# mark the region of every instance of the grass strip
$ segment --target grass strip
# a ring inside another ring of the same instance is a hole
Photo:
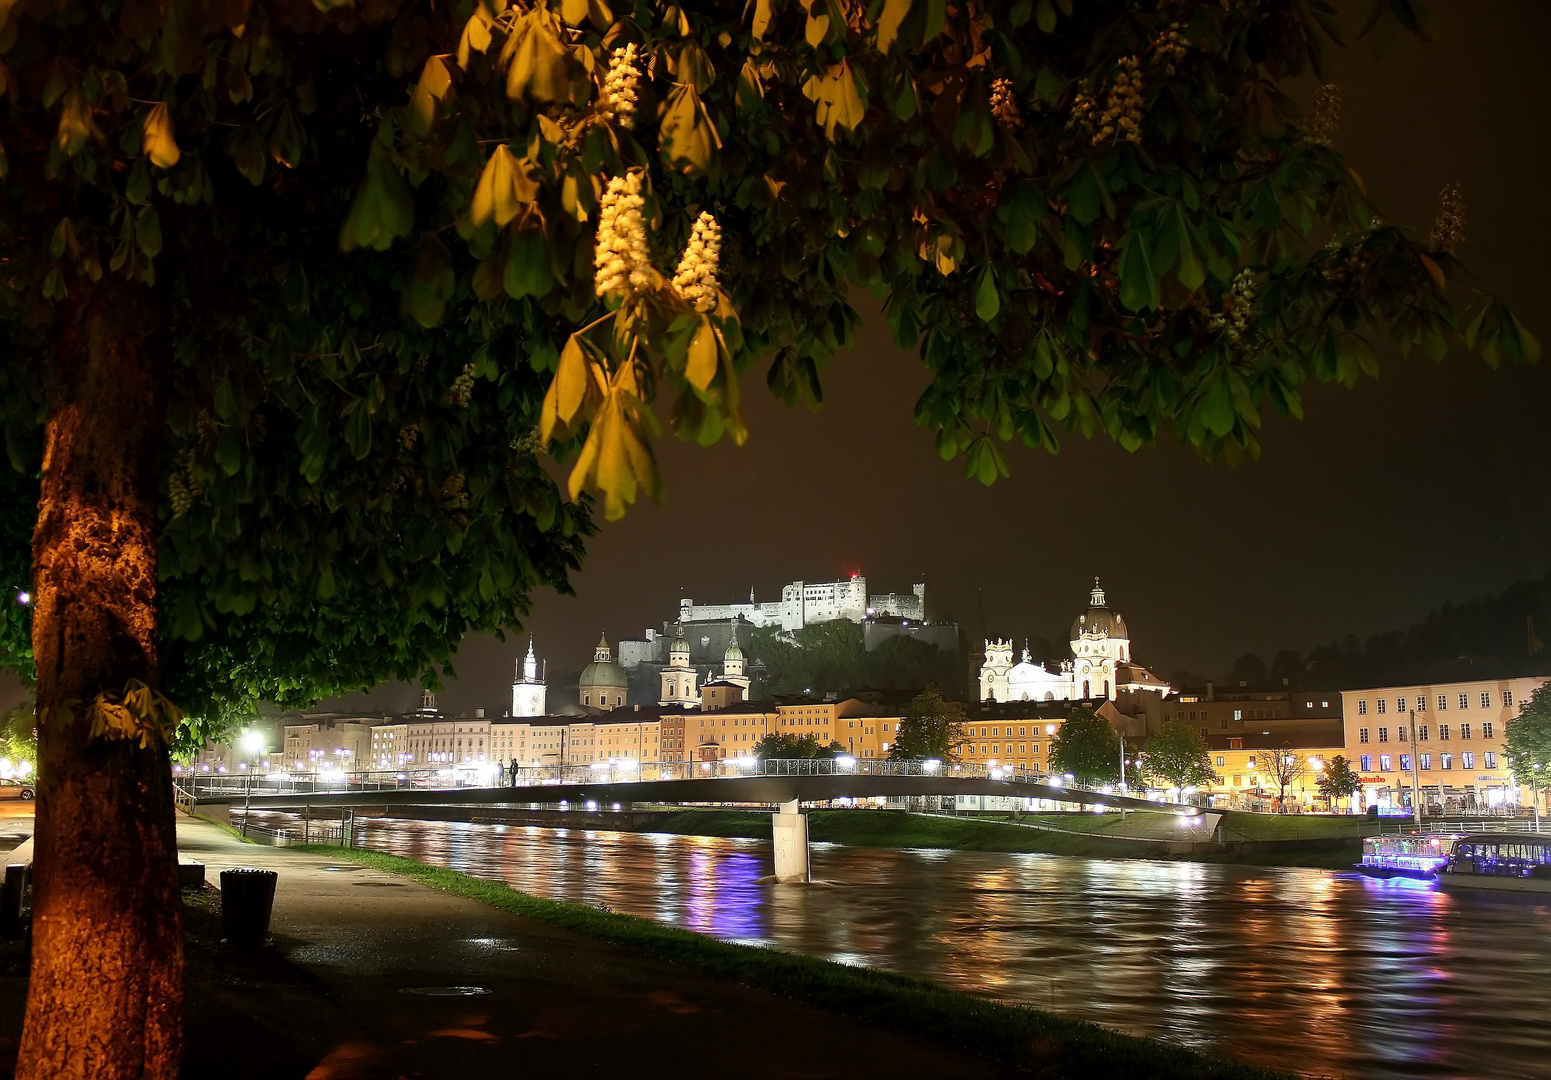
[[[647,920],[583,905],[532,896],[498,883],[379,852],[316,845],[301,849],[333,858],[345,858],[510,912],[716,976],[764,989],[826,1012],[848,1016],[868,1024],[984,1056],[1031,1072],[1045,1080],[1092,1080],[1097,1077],[1167,1080],[1282,1080],[1287,1075],[1231,1061],[1163,1042],[1127,1035],[1096,1024],[981,998],[911,977],[850,966],[783,951],[732,944]]]

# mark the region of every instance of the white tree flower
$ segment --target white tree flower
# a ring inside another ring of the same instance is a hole
[[[609,69],[604,82],[601,95],[601,107],[620,128],[628,131],[634,128],[640,80],[637,44],[631,43],[610,55]]]
[[[633,171],[610,179],[602,201],[595,245],[595,292],[601,298],[624,297],[653,287],[655,276],[651,266],[643,215],[644,199],[641,194],[641,173]]]
[[[708,212],[701,212],[694,224],[690,238],[673,279],[674,288],[699,311],[708,312],[716,309],[719,292],[718,274],[721,239],[721,230],[714,217]]]

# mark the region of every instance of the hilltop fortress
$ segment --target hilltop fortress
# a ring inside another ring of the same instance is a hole
[[[798,580],[782,587],[780,600],[759,602],[751,587],[748,601],[717,605],[698,604],[691,598],[681,598],[678,621],[683,624],[702,622],[723,622],[740,619],[755,627],[774,626],[789,632],[812,624],[840,620],[862,623],[870,618],[894,618],[925,621],[925,583],[917,583],[910,594],[890,593],[868,594],[866,576],[854,573],[847,581],[811,583]]]

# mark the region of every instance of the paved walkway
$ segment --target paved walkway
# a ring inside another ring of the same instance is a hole
[[[294,851],[242,844],[214,825],[180,819],[179,846],[185,857],[204,861],[213,883],[222,868],[246,864],[279,872],[273,924],[274,946],[263,957],[239,956],[217,942],[214,918],[191,918],[188,1077],[394,1078],[579,1077],[960,1078],[1006,1076],[1002,1066],[853,1023],[747,987],[700,974],[350,863]],[[478,987],[476,996],[444,996],[450,987]]]

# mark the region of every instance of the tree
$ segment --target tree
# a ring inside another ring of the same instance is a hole
[[[1284,744],[1280,747],[1268,748],[1257,753],[1256,758],[1260,772],[1278,787],[1278,796],[1281,812],[1286,812],[1286,790],[1299,778],[1307,774],[1309,767],[1308,757]]]
[[[1051,739],[1050,767],[1053,773],[1071,776],[1080,782],[1089,785],[1118,782],[1120,775],[1120,744],[1118,734],[1109,722],[1085,707],[1073,710]]]
[[[1179,788],[1211,786],[1221,780],[1213,768],[1208,747],[1196,729],[1182,721],[1170,721],[1145,744],[1141,763],[1144,773],[1155,786]]]
[[[832,758],[845,751],[840,743],[832,741],[829,745],[822,744],[815,736],[772,732],[761,739],[752,747],[750,753],[759,760],[774,759],[799,759]]]
[[[964,718],[962,703],[945,701],[937,687],[931,686],[915,697],[899,724],[895,739],[889,747],[888,756],[891,760],[936,760],[946,763],[957,761],[960,748],[968,741],[963,730]]]
[[[503,7],[490,3],[65,0],[0,7],[0,383],[7,455],[28,489],[0,536],[31,535],[30,604],[0,619],[7,659],[37,676],[40,764],[33,967],[19,1076],[172,1076],[179,1047],[179,936],[168,749],[181,716],[192,742],[243,699],[262,694],[291,704],[395,675],[435,680],[463,631],[518,623],[536,584],[564,588],[590,526],[585,504],[562,504],[537,457],[573,460],[569,496],[598,491],[609,519],[661,486],[651,449],[658,392],[672,395],[671,429],[700,443],[744,436],[738,377],[758,358],[784,400],[821,401],[819,371],[854,331],[849,289],[880,292],[898,340],[918,346],[934,378],[916,412],[944,455],[987,484],[1006,472],[1005,443],[1056,449],[1056,425],[1138,446],[1165,432],[1211,459],[1255,454],[1262,407],[1298,415],[1306,379],[1351,383],[1376,370],[1375,345],[1470,348],[1491,362],[1534,356],[1535,341],[1494,297],[1473,296],[1455,310],[1457,206],[1425,240],[1384,225],[1331,142],[1332,98],[1307,121],[1278,87],[1327,65],[1333,18],[1317,5],[1200,7],[1178,26],[1170,8],[1001,1],[951,11],[915,0],[800,8],[783,0],[705,8],[649,3],[615,14],[603,0]],[[1425,28],[1417,0],[1375,6],[1361,34]]]
[[[1333,809],[1336,800],[1353,796],[1361,792],[1362,785],[1360,776],[1351,769],[1350,762],[1342,755],[1334,755],[1326,764],[1317,779],[1317,785],[1320,793],[1330,801]]]
[[[1519,715],[1509,720],[1505,728],[1504,756],[1518,783],[1532,787],[1534,801],[1538,803],[1542,792],[1551,786],[1551,684],[1545,684],[1536,689],[1528,700],[1521,703]]]

